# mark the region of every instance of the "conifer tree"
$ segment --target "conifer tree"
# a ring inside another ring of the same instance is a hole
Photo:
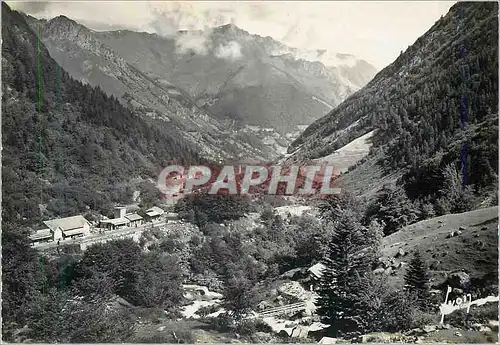
[[[330,244],[323,264],[325,265],[317,292],[319,296],[317,303],[318,307],[318,314],[322,316],[322,321],[331,325],[331,330],[334,335],[345,334],[354,334],[362,331],[360,319],[364,315],[363,310],[359,310],[359,300],[362,290],[365,285],[363,280],[365,275],[370,269],[371,257],[359,252],[366,247],[363,228],[357,220],[355,214],[351,211],[344,210],[332,225],[334,229]]]
[[[384,234],[389,235],[397,231],[402,227],[412,223],[417,219],[417,211],[411,201],[406,194],[404,189],[399,185],[386,184],[378,194],[376,199],[370,206],[365,217],[365,221],[368,220],[376,219],[384,223]]]
[[[430,294],[429,289],[429,274],[428,269],[419,252],[417,250],[413,256],[412,260],[410,261],[404,277],[405,283],[406,288],[408,292],[416,297],[419,308],[423,310],[428,309],[429,305]]]

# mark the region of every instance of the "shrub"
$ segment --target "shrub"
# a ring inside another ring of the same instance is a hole
[[[192,344],[196,342],[196,338],[192,331],[188,330],[179,330],[174,333],[174,338],[176,338],[177,342],[183,344]]]
[[[413,300],[407,298],[407,294],[401,291],[389,291],[383,298],[383,304],[378,316],[375,317],[375,324],[374,330],[385,331],[400,331],[412,328],[412,312],[415,308]]]
[[[238,323],[235,329],[235,332],[241,335],[246,336],[251,336],[257,332],[256,325],[255,321],[251,320],[242,320],[242,321]]]
[[[411,312],[411,328],[421,328],[425,326],[426,325],[435,324],[439,322],[439,315],[437,314],[422,311],[415,309]]]
[[[209,306],[204,306],[200,307],[196,313],[200,316],[203,317],[216,312],[219,308],[217,305],[211,305]]]
[[[484,324],[491,320],[498,320],[498,304],[494,303],[490,303],[482,306],[473,306],[470,308],[468,320],[469,320],[470,324],[476,323],[480,323]],[[465,327],[467,323],[467,315],[466,310],[458,310],[451,314],[445,316],[445,323],[448,323],[453,326],[458,327]]]
[[[234,321],[231,316],[227,313],[224,313],[217,316],[218,317],[210,318],[209,321],[210,327],[214,330],[221,332],[229,332],[233,330],[234,330]]]
[[[138,307],[134,308],[134,314],[138,319],[142,319],[144,321],[150,321],[153,323],[157,320],[159,320],[165,317],[165,314],[162,308],[149,308]]]
[[[259,332],[272,333],[273,331],[272,327],[270,326],[266,323],[261,320],[255,320],[255,326],[257,331]]]

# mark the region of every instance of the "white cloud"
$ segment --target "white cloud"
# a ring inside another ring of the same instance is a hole
[[[205,32],[187,32],[179,35],[175,38],[176,40],[176,48],[178,53],[182,54],[190,52],[193,52],[200,55],[207,55],[210,48],[210,42],[208,39],[209,34]]]
[[[223,44],[219,45],[215,52],[215,56],[219,58],[231,60],[236,60],[242,57],[241,48],[240,44],[235,41],[231,41],[226,44]]]

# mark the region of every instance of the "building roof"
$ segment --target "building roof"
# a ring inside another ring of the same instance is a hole
[[[305,268],[303,267],[299,267],[287,271],[283,273],[280,277],[287,278],[293,278],[295,275],[300,274],[304,274],[305,272]]]
[[[151,217],[158,216],[159,216],[165,213],[161,208],[154,206],[146,211],[146,214]]]
[[[309,268],[308,271],[316,277],[320,279],[323,274],[322,272],[325,268],[325,265],[324,265],[321,263],[317,263]]]
[[[177,218],[179,217],[178,213],[172,212],[170,212],[166,214],[166,217],[169,218]]]
[[[100,223],[109,223],[116,226],[117,225],[122,225],[130,223],[130,220],[126,218],[115,218],[111,219],[101,220]]]
[[[37,230],[36,233],[33,234],[29,236],[31,240],[38,240],[43,239],[52,238],[52,234],[50,230],[51,229],[40,229],[42,230]]]
[[[81,228],[87,223],[88,225],[89,223],[83,216],[79,215],[76,216],[70,217],[50,220],[46,221],[44,221],[44,224],[52,230],[59,228],[63,231],[71,230]]]
[[[337,338],[327,337],[323,337],[319,342],[319,344],[326,344],[324,345],[331,344],[336,344],[337,340]]]
[[[131,221],[135,221],[143,219],[143,217],[136,213],[132,213],[130,214],[126,214],[125,217],[126,218]]]
[[[71,236],[85,233],[83,229],[82,228],[78,228],[76,229],[68,230],[64,230],[63,232],[64,236]]]

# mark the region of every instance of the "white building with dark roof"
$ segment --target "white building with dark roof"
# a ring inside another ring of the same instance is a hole
[[[165,212],[164,210],[158,207],[155,206],[147,210],[146,211],[145,213],[150,220],[156,220],[160,218]]]
[[[129,226],[130,222],[130,220],[124,217],[122,218],[104,219],[99,222],[99,227],[111,230],[119,229],[125,227]]]
[[[63,240],[72,238],[85,236],[90,234],[90,222],[86,220],[83,216],[77,214],[77,216],[48,220],[43,222],[47,228],[40,229],[30,236],[30,238],[33,243],[37,243],[55,241]]]
[[[35,232],[35,233],[30,235],[29,237],[31,241],[33,244],[46,242],[50,242],[54,240],[53,235],[53,233],[49,230],[51,229],[47,229],[43,228],[45,229],[40,229]]]
[[[127,210],[125,206],[116,206],[114,209],[114,219],[104,219],[99,222],[99,227],[104,228],[110,230],[114,230],[127,227],[134,226],[138,225],[142,219],[140,215],[133,213],[127,214]]]
[[[50,230],[54,236],[54,240],[70,238],[84,236],[90,234],[90,222],[86,220],[82,215],[78,215],[71,217],[63,218],[44,221],[44,223]]]
[[[129,222],[129,226],[134,226],[136,227],[142,224],[143,222],[143,217],[136,213],[128,213],[130,214],[126,214],[124,218],[128,219],[130,223]]]

